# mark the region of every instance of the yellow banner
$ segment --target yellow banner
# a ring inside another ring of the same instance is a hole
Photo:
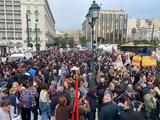
[[[143,58],[142,56],[142,66],[156,66],[157,64],[157,60],[155,56],[150,56],[152,57],[148,56],[144,56]]]
[[[141,56],[133,56],[132,65],[135,66],[140,66],[141,64],[141,58],[142,60]]]
[[[142,60],[141,56],[133,56],[133,60],[137,60],[141,61]]]

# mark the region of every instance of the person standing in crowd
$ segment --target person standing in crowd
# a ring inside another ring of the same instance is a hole
[[[57,94],[51,98],[51,112],[52,114],[55,108],[58,103],[58,101],[59,97],[64,96],[66,97],[67,101],[67,105],[69,105],[70,101],[70,95],[64,91],[64,86],[58,86],[57,90]]]
[[[49,112],[50,106],[49,108],[50,104],[50,103],[48,91],[48,85],[47,84],[43,84],[42,87],[42,89],[40,93],[39,105],[41,112],[42,116],[41,114],[41,120],[48,120],[50,113],[49,114],[50,110]]]
[[[31,81],[29,82],[29,86],[28,90],[31,96],[32,103],[31,107],[31,111],[34,115],[34,120],[38,120],[38,107],[36,101],[36,97],[37,99],[39,95],[36,89],[33,84],[33,81]]]
[[[96,92],[97,92],[95,88],[90,88],[88,94],[87,92],[87,97],[86,97],[89,103],[90,108],[90,112],[87,113],[87,116],[88,120],[95,120],[96,116],[94,115],[96,115],[97,101],[97,97]]]
[[[22,120],[31,120],[31,112],[32,102],[32,98],[30,93],[29,90],[28,90],[26,85],[24,83],[23,88],[23,90],[20,97],[21,112],[21,114]]]
[[[122,112],[120,116],[120,120],[144,120],[144,119],[141,114],[137,111],[134,111],[134,106],[132,101],[128,100],[126,100],[124,104],[124,112]]]
[[[20,117],[19,114],[20,114],[20,110],[19,106],[20,102],[17,97],[16,94],[16,89],[15,88],[11,88],[9,91],[9,97],[8,98],[11,105],[10,108],[10,113],[11,119],[18,118],[16,117]]]
[[[112,101],[111,94],[107,91],[105,91],[103,99],[104,106],[101,108],[101,111],[99,115],[99,120],[117,120],[118,116],[118,109],[117,105],[115,105]]]
[[[2,100],[0,108],[0,119],[3,120],[11,120],[10,117],[9,112],[10,106],[9,101],[5,100]]]
[[[153,90],[150,90],[144,97],[144,103],[145,109],[147,120],[152,120],[155,115],[156,105],[156,97],[155,99]]]
[[[67,105],[67,100],[65,96],[60,96],[58,100],[58,103],[56,107],[55,106],[54,116],[56,120],[69,120],[69,117],[73,106],[73,102],[72,101],[70,105]]]
[[[84,93],[79,92],[79,108],[80,120],[85,120],[87,116],[87,115],[90,111],[90,106],[88,101],[87,100],[85,95],[82,94]]]

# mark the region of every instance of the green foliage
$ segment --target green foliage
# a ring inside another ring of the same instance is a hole
[[[75,43],[74,39],[71,37],[67,40],[68,42],[69,47],[73,48],[75,44]]]
[[[61,37],[56,37],[55,40],[55,45],[56,43],[58,47],[63,46],[61,47],[65,47],[67,43],[65,39]]]
[[[80,38],[80,43],[82,46],[83,47],[87,46],[86,45],[86,40],[85,36],[84,36]]]

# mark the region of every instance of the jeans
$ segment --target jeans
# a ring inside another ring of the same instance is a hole
[[[22,109],[21,114],[22,120],[31,120],[31,108],[23,108],[22,106],[21,111]]]
[[[38,108],[39,107],[35,106],[31,108],[31,110],[34,116],[34,120],[38,120]]]
[[[48,120],[48,116],[47,111],[43,111],[45,112],[42,112],[41,120]]]

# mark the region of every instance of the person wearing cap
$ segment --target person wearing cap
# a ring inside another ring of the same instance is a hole
[[[118,109],[117,105],[116,105],[112,102],[112,98],[110,93],[108,92],[110,91],[105,91],[103,99],[104,107],[102,107],[99,115],[99,120],[117,120],[118,116]]]

